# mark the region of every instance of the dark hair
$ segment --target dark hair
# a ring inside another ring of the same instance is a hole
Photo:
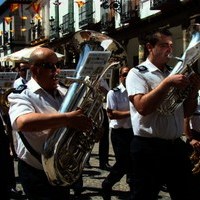
[[[123,74],[122,73],[122,70],[125,68],[129,68],[129,69],[131,68],[127,66],[124,66],[120,67],[119,71],[119,75]]]
[[[153,31],[146,36],[146,40],[145,43],[149,43],[153,46],[157,45],[156,44],[159,40],[159,35],[162,34],[166,36],[172,36],[172,33],[166,28],[160,28],[158,29],[157,29]]]

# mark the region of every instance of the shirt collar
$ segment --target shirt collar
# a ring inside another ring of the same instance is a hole
[[[27,84],[28,88],[32,90],[32,92],[36,93],[35,92],[40,90],[44,90],[32,77],[31,78],[28,82]],[[67,90],[67,89],[62,87],[58,85],[57,89],[56,89],[54,94],[57,95],[58,93],[63,96],[64,95],[66,94]]]
[[[145,62],[144,61],[144,65],[148,67],[148,69],[150,72],[159,71],[163,73],[164,71],[164,73],[168,73],[169,71],[166,66],[162,72],[158,67],[157,67],[147,58]]]
[[[126,89],[122,83],[120,83],[118,87],[121,91],[122,92],[124,92]]]
[[[154,64],[150,62],[151,61],[147,58],[145,62],[144,63],[145,66],[147,66],[149,71],[151,72],[158,71],[159,70],[160,71]]]

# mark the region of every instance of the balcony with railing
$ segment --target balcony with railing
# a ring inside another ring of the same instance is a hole
[[[73,14],[71,13],[69,13],[63,16],[63,23],[61,25],[61,30],[63,35],[65,35],[69,33],[71,33],[75,31],[74,25],[74,21]]]
[[[137,19],[138,19],[139,13],[139,5],[138,1],[133,1],[127,0],[129,1],[124,1],[122,2],[121,11],[120,16],[121,14],[121,24],[123,24],[128,23]]]
[[[40,42],[45,38],[44,34],[44,30],[40,20],[36,21],[38,22],[36,23],[32,20],[30,24],[31,24],[30,34],[31,36],[31,44],[36,44]]]
[[[90,26],[95,23],[95,21],[93,15],[95,11],[93,11],[93,1],[89,0],[87,1],[86,1],[84,5],[80,8],[79,9],[79,27],[82,28],[88,28]]]

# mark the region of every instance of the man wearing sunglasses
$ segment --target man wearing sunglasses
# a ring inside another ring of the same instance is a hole
[[[25,62],[21,62],[23,63],[20,63],[18,69],[19,77],[14,81],[13,86],[14,88],[18,88],[21,84],[22,85],[26,84],[27,80],[26,81],[27,72],[29,68],[29,63]]]
[[[31,79],[27,83],[27,88],[19,93],[13,93],[9,95],[10,108],[9,112],[13,129],[17,131],[20,134],[16,134],[17,140],[16,147],[16,151],[19,157],[18,168],[19,177],[25,193],[30,200],[57,200],[55,199],[64,200],[69,199],[69,190],[67,187],[53,186],[49,183],[41,163],[33,153],[33,151],[40,155],[42,152],[45,141],[50,134],[50,130],[65,127],[74,128],[83,131],[91,129],[92,125],[91,120],[84,115],[80,109],[74,111],[63,113],[58,112],[59,109],[66,93],[66,89],[59,85],[58,76],[59,70],[57,65],[58,59],[55,53],[51,49],[45,48],[39,48],[30,54],[30,63]],[[28,144],[32,147],[32,151],[27,150]],[[25,143],[23,138],[27,141]]]
[[[104,200],[111,200],[111,193],[113,185],[119,181],[125,174],[128,175],[127,182],[131,189],[130,172],[131,168],[130,163],[130,143],[132,139],[133,135],[131,124],[129,106],[129,102],[128,95],[126,89],[125,83],[126,77],[130,69],[126,66],[122,66],[119,71],[119,80],[120,84],[114,89],[109,91],[107,95],[107,114],[110,120],[109,126],[111,129],[111,140],[113,148],[115,155],[115,163],[112,167],[110,173],[102,183],[102,191]]]

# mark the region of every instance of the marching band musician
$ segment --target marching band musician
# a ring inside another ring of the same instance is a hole
[[[147,36],[146,41],[146,47],[148,52],[148,56],[146,60],[138,66],[131,69],[128,74],[126,81],[126,85],[130,102],[130,111],[132,124],[134,135],[131,146],[131,154],[133,170],[133,200],[156,200],[162,184],[166,183],[170,195],[172,199],[181,200],[194,200],[200,197],[194,197],[192,190],[192,183],[191,164],[187,152],[187,145],[181,138],[183,131],[184,116],[190,116],[194,111],[197,105],[197,101],[196,97],[200,82],[198,76],[194,73],[190,78],[183,74],[169,75],[169,70],[166,64],[169,60],[169,54],[171,54],[173,48],[172,35],[170,31],[163,28],[154,31]],[[163,101],[167,96],[171,87],[184,89],[192,84],[192,88],[184,102],[169,115],[162,114],[158,109]]]
[[[131,178],[130,173],[131,175],[130,152],[130,144],[133,137],[133,132],[131,124],[129,104],[129,101],[126,89],[125,80],[130,68],[126,66],[122,66],[119,71],[119,80],[120,84],[115,88],[109,91],[107,95],[107,114],[110,120],[109,126],[111,129],[111,140],[115,157],[116,162],[112,167],[108,175],[102,183],[102,192],[104,200],[110,200],[111,198],[112,187],[125,175],[127,176],[127,183],[129,184],[130,190],[132,189],[131,182]]]
[[[65,88],[62,88],[58,83],[58,75],[59,71],[58,66],[58,58],[52,49],[41,47],[31,53],[30,58],[30,69],[32,77],[23,88],[17,90],[17,92],[10,94],[8,97],[10,104],[10,108],[9,112],[12,126],[14,130],[18,131],[17,138],[16,149],[19,159],[18,167],[19,177],[26,195],[29,200],[56,200],[54,199],[64,200],[69,199],[69,188],[62,186],[53,186],[49,183],[38,155],[40,155],[42,151],[44,143],[50,132],[50,130],[68,126],[68,127],[77,129],[83,131],[90,130],[92,127],[92,122],[84,115],[80,109],[74,111],[63,113],[59,113],[58,111],[63,100],[66,92]]]

